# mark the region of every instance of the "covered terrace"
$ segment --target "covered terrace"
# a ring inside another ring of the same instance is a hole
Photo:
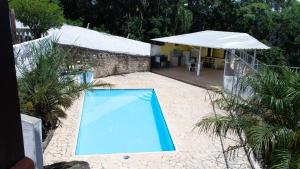
[[[225,75],[224,71],[226,67],[226,60],[229,54],[239,53],[239,55],[247,56],[247,58],[241,57],[247,64],[254,66],[256,59],[256,50],[262,50],[270,48],[253,37],[246,33],[218,31],[214,31],[208,30],[199,32],[185,34],[160,38],[152,39],[153,42],[151,47],[152,65],[152,72],[166,76],[198,86],[208,88],[220,88],[224,86],[223,81]]]

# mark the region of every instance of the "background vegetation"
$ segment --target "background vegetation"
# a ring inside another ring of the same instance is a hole
[[[52,3],[47,0],[10,0],[9,3],[10,7],[14,10],[16,14],[16,18],[24,24],[24,25],[29,27],[32,35],[35,37],[33,38],[39,38],[51,28],[59,27],[63,24],[64,20],[63,12],[62,10],[56,3]]]
[[[85,27],[89,22],[92,28],[135,39],[144,41],[148,41],[153,38],[203,30],[214,30],[231,31],[246,32],[252,35],[258,39],[273,47],[269,53],[267,58],[261,57],[261,60],[269,64],[288,64],[292,66],[300,66],[300,3],[296,0],[213,0],[133,0],[115,0],[111,1],[97,0],[55,0],[63,8],[65,17],[71,23]]]

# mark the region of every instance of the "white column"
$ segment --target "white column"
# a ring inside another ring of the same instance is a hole
[[[201,55],[202,47],[199,47],[198,61],[197,72],[197,76],[201,75],[200,74],[201,58]]]

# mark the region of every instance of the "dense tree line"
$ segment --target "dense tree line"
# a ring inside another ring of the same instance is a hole
[[[65,17],[69,23],[81,26],[86,26],[89,22],[91,28],[101,31],[106,31],[118,35],[139,40],[148,41],[153,38],[210,29],[213,30],[247,32],[268,45],[272,46],[272,49],[259,55],[261,60],[270,64],[288,64],[292,66],[300,66],[300,3],[296,0],[193,0],[115,0],[111,1],[105,0],[55,0],[63,7]]]

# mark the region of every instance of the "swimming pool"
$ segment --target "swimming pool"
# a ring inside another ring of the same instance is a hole
[[[152,89],[130,89],[126,90],[112,89],[96,89],[85,92],[84,100],[81,117],[80,126],[78,133],[75,154],[80,155],[105,154],[122,153],[148,152],[167,151],[174,151],[175,148],[166,123],[163,116],[161,109],[154,90]]]

